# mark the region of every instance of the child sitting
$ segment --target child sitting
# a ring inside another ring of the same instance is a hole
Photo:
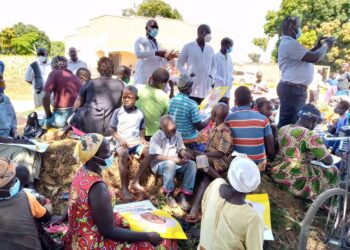
[[[148,143],[145,139],[144,128],[145,130],[144,117],[143,113],[135,106],[135,104],[138,98],[138,92],[137,88],[131,85],[129,85],[124,88],[122,98],[123,106],[115,110],[112,117],[111,122],[112,135],[115,140],[116,151],[119,159],[119,170],[121,182],[121,199],[128,200],[132,199],[132,195],[128,189],[128,175],[127,171],[128,165],[128,158],[130,154],[138,154],[140,157],[143,151],[146,155],[149,149],[145,147]]]
[[[154,135],[152,137],[150,141],[149,153],[152,158],[151,165],[153,173],[163,176],[163,190],[166,194],[167,204],[173,208],[179,205],[183,210],[188,211],[190,208],[186,195],[192,195],[197,171],[195,161],[189,160],[191,156],[186,150],[180,133],[177,131],[175,122],[170,115],[166,115],[160,118],[160,130]],[[174,191],[174,178],[176,173],[180,173],[183,174],[181,193],[175,199],[173,195]]]
[[[199,184],[193,204],[192,208],[188,216],[186,216],[185,220],[190,223],[197,223],[200,219],[199,211],[203,195],[207,187],[213,179],[220,178],[223,173],[227,170],[230,162],[230,153],[232,153],[232,140],[230,128],[224,123],[229,111],[229,107],[223,103],[218,103],[213,109],[211,115],[211,121],[215,122],[215,126],[211,132],[204,153],[207,157],[209,162],[209,167],[203,169],[199,176],[198,181]]]

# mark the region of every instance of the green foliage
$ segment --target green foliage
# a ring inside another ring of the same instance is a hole
[[[59,41],[52,41],[51,44],[50,56],[58,56],[56,55],[64,56],[65,50],[65,44],[63,42]]]
[[[47,35],[36,27],[32,25],[26,25],[22,23],[18,23],[11,27],[7,27],[2,30],[0,34],[0,52],[4,54],[10,54],[27,55],[34,54],[37,48],[43,47],[50,51],[50,47],[51,45],[50,40]]]
[[[259,63],[260,61],[260,57],[262,56],[258,53],[252,52],[253,53],[249,53],[248,56],[253,63]]]
[[[350,59],[350,26],[349,22],[350,16],[350,1],[346,0],[334,0],[330,1],[326,0],[282,0],[282,1],[279,11],[268,11],[266,15],[266,22],[264,26],[264,31],[268,38],[277,35],[281,38],[282,32],[280,27],[283,20],[286,16],[296,16],[300,17],[303,33],[300,39],[299,38],[300,43],[310,49],[315,43],[318,37],[322,35],[327,36],[333,36],[337,39],[337,43],[327,55],[324,60],[324,63],[337,68],[341,63]],[[277,60],[277,51],[276,47],[272,54],[272,59]]]
[[[167,18],[183,20],[181,15],[178,11],[177,9],[172,9],[172,7],[168,4],[161,0],[145,0],[139,5],[133,7],[135,8],[129,8],[122,11],[123,16],[127,16],[134,15],[150,17],[154,18],[158,16],[159,16]]]
[[[252,41],[252,43],[256,46],[260,48],[264,51],[266,51],[268,44],[268,38],[264,37],[266,38],[254,38]]]

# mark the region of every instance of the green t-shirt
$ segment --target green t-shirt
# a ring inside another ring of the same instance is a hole
[[[164,115],[168,113],[169,105],[169,99],[168,94],[163,91],[164,90],[154,88],[146,85],[139,90],[139,98],[136,105],[144,114],[145,118],[145,136],[153,136],[159,129],[159,124],[160,118]]]

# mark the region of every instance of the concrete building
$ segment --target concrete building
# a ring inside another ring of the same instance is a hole
[[[76,47],[79,53],[79,58],[87,62],[89,66],[93,71],[96,67],[98,59],[103,56],[109,57],[113,60],[116,67],[120,65],[135,65],[136,61],[136,57],[134,53],[134,43],[138,37],[145,36],[145,28],[146,22],[151,18],[135,16],[126,17],[122,16],[114,16],[106,15],[90,19],[88,26],[77,28],[76,33],[65,38],[66,55],[70,46]],[[169,50],[175,49],[180,51],[185,44],[194,40],[197,36],[197,29],[198,25],[193,25],[184,21],[158,17],[157,20],[159,27],[159,34],[157,38],[163,48]],[[217,52],[220,47],[220,41],[227,35],[223,32],[212,30],[212,34],[213,38],[210,44]]]

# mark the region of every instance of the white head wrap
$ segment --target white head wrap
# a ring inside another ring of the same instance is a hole
[[[243,193],[249,193],[255,190],[261,183],[260,172],[257,165],[250,159],[241,157],[236,157],[231,163],[228,172],[228,179],[232,187],[237,191]]]

